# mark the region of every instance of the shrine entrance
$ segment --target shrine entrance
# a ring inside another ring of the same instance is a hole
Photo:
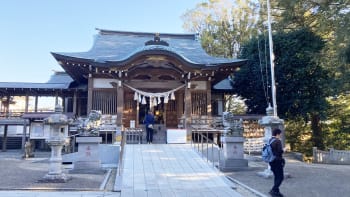
[[[123,124],[126,127],[130,127],[130,121],[135,121],[135,127],[141,127],[144,123],[144,119],[148,111],[152,110],[155,117],[155,123],[156,125],[165,129],[170,128],[177,128],[178,126],[179,120],[184,113],[184,86],[182,85],[176,89],[171,89],[173,90],[163,92],[159,92],[159,90],[147,90],[150,92],[147,92],[134,88],[127,84],[124,93],[124,101]],[[164,97],[158,96],[163,94],[167,96]],[[159,95],[157,96],[144,96],[146,95]],[[166,92],[170,92],[168,97]],[[163,85],[166,86],[166,84]]]

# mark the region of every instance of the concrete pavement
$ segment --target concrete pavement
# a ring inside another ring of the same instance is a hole
[[[190,144],[137,144],[135,145],[126,145],[121,194],[122,197],[136,196],[169,197],[197,197],[201,197],[205,196],[212,197],[239,197],[242,195],[233,189],[234,185],[223,174],[213,167],[203,159],[192,148]]]

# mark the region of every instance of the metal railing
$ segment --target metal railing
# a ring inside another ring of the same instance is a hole
[[[127,144],[140,144],[142,143],[143,129],[141,128],[125,128],[124,133],[125,131],[125,139]]]
[[[125,147],[126,142],[125,131],[120,132],[122,133],[122,137],[120,146],[121,146],[119,159],[118,164],[118,168],[117,175],[121,175],[122,174],[123,164],[124,164],[123,159]]]
[[[202,157],[206,157],[207,162],[211,162],[214,168],[216,163],[218,168],[220,162],[221,156],[221,148],[220,138],[222,134],[222,131],[214,129],[195,129],[193,130],[192,131],[192,135],[191,146],[194,148],[199,152],[200,152]],[[210,139],[210,136],[212,136],[212,139]],[[217,139],[215,143],[215,138]]]

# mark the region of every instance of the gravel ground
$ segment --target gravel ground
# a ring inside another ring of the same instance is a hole
[[[342,196],[349,196],[350,192],[349,182],[350,178],[350,165],[336,165],[314,164],[309,164],[288,158],[285,169],[286,173],[290,174],[291,178],[286,178],[283,182],[280,188],[281,192],[287,197],[319,197]],[[254,189],[268,196],[268,192],[271,188],[273,184],[273,178],[266,179],[257,175],[258,172],[262,172],[265,168],[266,164],[260,161],[249,161],[249,165],[255,167],[250,167],[250,170],[230,173],[228,175],[233,178]]]
[[[18,151],[14,151],[13,150],[6,152],[0,152],[0,189],[3,190],[26,189],[60,190],[64,189],[73,190],[98,190],[105,177],[106,174],[69,174],[67,170],[71,168],[71,165],[64,165],[64,170],[67,175],[72,177],[72,179],[66,183],[42,183],[38,182],[48,171],[49,164],[48,160],[50,153],[44,152],[35,153],[35,158],[30,158],[25,160],[21,158],[21,153]]]

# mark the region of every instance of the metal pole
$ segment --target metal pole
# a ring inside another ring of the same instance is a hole
[[[269,48],[270,58],[271,72],[271,76],[272,96],[273,106],[274,116],[277,117],[277,111],[276,94],[275,80],[274,65],[274,57],[275,59],[273,52],[273,45],[272,34],[271,23],[270,6],[270,0],[267,0],[268,21],[268,25],[269,41]]]
[[[208,139],[209,141],[208,136],[208,130],[207,133],[207,137],[206,135],[207,139],[206,137],[207,141],[206,139],[207,149],[207,163],[209,161],[208,156],[209,158],[208,146],[208,142],[209,144]]]

